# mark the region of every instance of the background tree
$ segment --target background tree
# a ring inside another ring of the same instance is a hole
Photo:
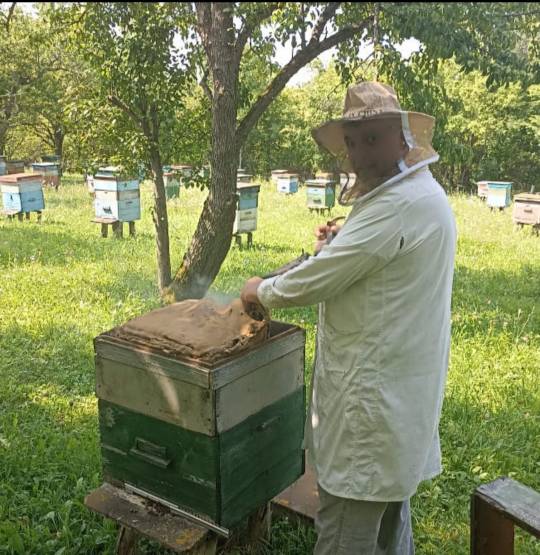
[[[110,124],[113,137],[121,143],[116,154],[126,171],[139,173],[141,161],[150,170],[154,187],[154,202],[153,217],[156,233],[158,287],[162,291],[171,282],[171,273],[168,220],[163,174],[163,155],[168,133],[166,127],[183,124],[181,115],[186,90],[192,79],[184,54],[175,43],[175,33],[183,33],[185,25],[182,16],[184,4],[160,3],[111,3],[84,4],[75,6],[76,25],[73,31],[74,44],[95,71],[101,94],[114,109],[114,117]]]

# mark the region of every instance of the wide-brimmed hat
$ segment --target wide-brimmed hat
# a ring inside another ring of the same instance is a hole
[[[401,109],[396,93],[392,87],[378,82],[362,82],[348,88],[342,118],[331,120],[312,131],[313,137],[320,146],[339,159],[342,169],[347,172],[352,172],[353,168],[350,163],[344,138],[344,124],[381,118],[400,117],[403,135],[409,149],[402,162],[407,167],[400,170],[417,168],[438,160],[438,155],[431,145],[434,130],[435,118],[422,113],[405,111]]]

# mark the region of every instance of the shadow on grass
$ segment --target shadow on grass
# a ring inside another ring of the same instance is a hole
[[[105,239],[100,236],[100,231],[97,226],[95,238],[84,238],[80,234],[74,235],[70,233],[67,224],[56,221],[50,225],[62,225],[65,230],[59,231],[51,229],[45,222],[40,225],[25,222],[21,224],[8,225],[2,228],[0,236],[0,267],[13,264],[13,260],[28,262],[36,261],[45,266],[65,266],[76,260],[98,261],[115,256],[123,257],[122,248],[131,245],[139,239],[140,249],[147,249],[145,237],[141,236],[134,239],[127,236],[120,240],[112,236]]]

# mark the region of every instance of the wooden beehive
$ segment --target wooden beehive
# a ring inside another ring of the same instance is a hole
[[[16,212],[23,212],[42,211],[45,206],[42,188],[42,176],[39,174],[29,174],[22,173],[5,175],[0,177],[0,190],[2,194],[3,207],[5,211]]]
[[[540,226],[540,193],[534,194],[530,193],[528,194],[519,194],[514,197],[513,221],[518,224]]]
[[[6,163],[7,174],[20,174],[24,173],[25,164],[24,160],[7,160]]]
[[[271,180],[277,185],[279,177],[285,174],[287,174],[290,172],[287,170],[282,169],[280,170],[273,170],[271,173]]]
[[[128,177],[121,174],[113,167],[100,168],[93,180],[93,185],[95,194],[94,205],[96,218],[116,220],[120,222],[132,222],[140,219],[141,213],[139,180],[132,177]]]
[[[257,226],[258,197],[260,190],[260,184],[243,183],[239,182],[237,185],[237,193],[238,197],[235,221],[233,230],[233,234],[248,233],[255,231]]]
[[[40,163],[33,163],[32,168],[34,172],[39,173],[43,176],[43,185],[57,188],[60,184],[60,164],[56,162],[42,162]]]
[[[511,192],[512,182],[504,182],[488,181],[487,184],[488,189],[487,194],[487,205],[492,208],[498,208],[502,209],[511,205]]]
[[[310,180],[306,181],[307,205],[308,209],[331,209],[335,204],[335,182],[331,181],[331,180],[319,178],[320,179]]]
[[[289,194],[293,194],[298,192],[299,182],[298,175],[291,173],[285,173],[277,176],[277,191],[281,193]]]
[[[488,182],[486,181],[481,181],[477,182],[477,196],[482,199],[487,199],[488,193]]]
[[[179,198],[180,194],[181,178],[181,174],[177,171],[173,171],[172,169],[169,171],[164,171],[163,177],[166,194],[167,199],[175,198]]]
[[[304,414],[304,359],[305,331],[294,326],[272,321],[269,339],[254,349],[212,365],[205,365],[193,360],[179,360],[158,351],[104,334],[95,338],[96,390],[98,401],[104,480],[116,485],[128,484],[176,505],[181,509],[231,529],[256,508],[269,501],[303,474],[304,464],[302,445]]]
[[[0,176],[7,174],[7,166],[6,161],[4,156],[0,156]]]

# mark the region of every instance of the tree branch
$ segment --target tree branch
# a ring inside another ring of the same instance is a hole
[[[12,3],[8,11],[8,13],[6,17],[5,26],[6,33],[9,33],[9,29],[12,17],[13,17],[14,12],[17,2],[12,2]]]
[[[274,4],[264,5],[262,9],[257,13],[252,15],[240,31],[236,40],[235,49],[235,62],[237,66],[239,66],[247,40],[251,37],[255,29],[261,25],[263,21],[271,16],[275,10],[279,8],[279,3],[272,3]]]
[[[334,15],[341,3],[342,2],[333,2],[327,4],[314,27],[310,43],[318,43],[327,23]]]
[[[316,58],[320,54],[349,39],[362,32],[372,20],[374,16],[369,16],[357,25],[351,25],[340,30],[318,43],[314,43],[310,42],[306,48],[298,51],[288,64],[286,64],[273,80],[267,88],[257,99],[238,126],[236,132],[237,144],[240,146],[244,143],[249,133],[265,110],[281,91],[296,72]]]
[[[143,119],[141,116],[137,115],[135,111],[126,104],[118,97],[112,94],[108,95],[108,101],[114,106],[120,109],[130,117],[134,122],[137,126],[143,129]]]

